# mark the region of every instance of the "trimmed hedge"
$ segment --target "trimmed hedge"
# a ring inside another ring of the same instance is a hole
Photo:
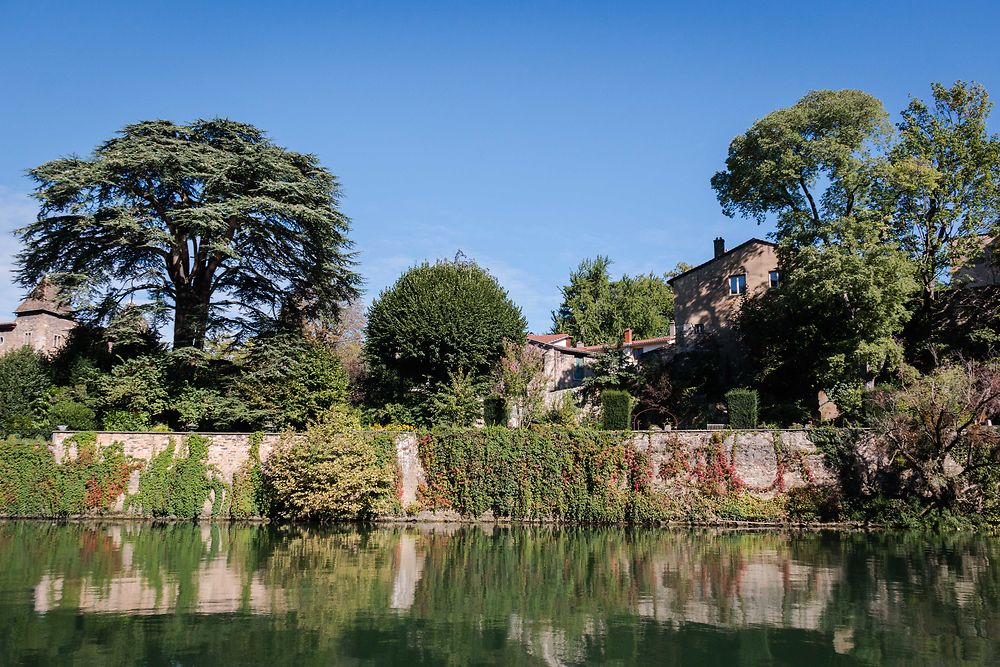
[[[755,429],[758,424],[759,398],[757,390],[745,388],[737,388],[726,392],[725,397],[729,413],[729,424],[732,429]]]
[[[630,430],[631,424],[631,414],[634,404],[634,399],[628,392],[617,390],[606,390],[601,393],[602,413],[602,429],[607,430]]]

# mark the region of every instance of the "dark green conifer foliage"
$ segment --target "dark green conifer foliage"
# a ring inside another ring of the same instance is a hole
[[[736,388],[727,392],[725,396],[729,412],[729,426],[736,429],[753,429],[757,427],[758,419],[759,396],[756,390],[745,388]]]
[[[338,210],[339,188],[336,178],[320,164],[317,157],[280,148],[256,127],[221,118],[180,125],[162,119],[125,126],[120,135],[100,145],[89,158],[71,157],[57,159],[30,170],[41,207],[38,220],[18,231],[24,248],[19,257],[19,283],[29,287],[51,272],[56,281],[76,288],[74,305],[94,317],[108,317],[133,293],[145,294],[165,310],[174,311],[173,347],[203,347],[210,329],[253,326],[275,320],[284,304],[292,303],[307,317],[336,316],[340,303],[357,296],[358,278],[347,236],[350,221]]]
[[[634,399],[628,392],[619,390],[606,390],[601,393],[602,417],[602,427],[606,430],[629,430],[631,425],[631,414],[634,403]]]

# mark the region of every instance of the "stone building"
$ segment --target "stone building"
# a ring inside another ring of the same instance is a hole
[[[688,349],[707,336],[714,336],[723,350],[734,349],[736,341],[732,331],[732,325],[745,298],[778,286],[781,280],[775,244],[754,237],[729,250],[726,249],[724,239],[718,237],[714,242],[714,258],[668,280],[675,292],[675,313],[676,343],[679,350]]]
[[[1000,286],[1000,241],[984,236],[979,239],[980,251],[973,256],[972,260],[959,266],[954,270],[951,280],[953,285],[961,287],[993,287]]]
[[[574,345],[571,336],[562,333],[542,335],[530,334],[527,337],[528,344],[542,350],[544,363],[543,370],[546,386],[544,399],[547,407],[558,406],[564,394],[573,392],[581,387],[585,378],[593,374],[591,364],[594,358],[610,346],[605,344],[588,346]],[[620,346],[637,362],[645,354],[669,350],[674,345],[674,337],[670,336],[635,340],[631,329],[626,329]]]
[[[540,349],[543,356],[543,372],[545,380],[544,400],[546,407],[555,407],[561,402],[564,395],[571,394],[582,385],[583,379],[592,373],[590,369],[590,359],[596,355],[594,351],[573,345],[571,336],[564,334],[550,334],[544,335],[528,334],[527,344]]]
[[[27,346],[43,353],[51,355],[65,343],[70,332],[76,326],[70,310],[64,302],[60,300],[56,286],[45,278],[32,290],[15,310],[15,318],[13,322],[0,323],[0,355]]]

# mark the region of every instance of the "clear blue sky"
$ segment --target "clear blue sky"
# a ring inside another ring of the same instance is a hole
[[[316,154],[341,180],[369,300],[414,262],[465,253],[492,271],[522,307],[533,330],[546,330],[568,272],[584,257],[609,254],[618,273],[665,272],[681,261],[697,263],[710,256],[712,238],[721,234],[732,244],[769,230],[722,216],[708,180],[722,165],[730,139],[760,117],[816,88],[860,88],[878,96],[895,117],[911,95],[927,96],[931,80],[978,79],[1000,99],[1000,60],[996,38],[1000,7],[990,2],[899,2],[525,3],[63,2],[0,0],[0,321],[21,294],[8,281],[16,244],[9,232],[35,215],[23,170],[64,154],[86,154],[127,123],[154,117],[184,121],[223,115],[263,127],[279,145]]]

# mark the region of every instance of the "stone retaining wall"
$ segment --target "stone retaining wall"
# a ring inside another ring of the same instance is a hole
[[[720,431],[681,431],[636,432],[633,437],[635,447],[649,453],[653,466],[653,485],[668,488],[671,482],[668,472],[681,466],[686,470],[694,470],[706,461],[706,453],[718,449],[749,490],[768,497],[779,491],[810,485],[836,485],[836,475],[826,467],[823,456],[811,441],[807,430],[719,432]],[[233,475],[248,458],[251,433],[199,433],[210,439],[207,462],[215,467],[224,481],[230,483]],[[180,447],[188,434],[153,432],[97,432],[97,445],[103,447],[117,441],[123,444],[126,455],[148,461],[167,447],[172,439]],[[405,506],[416,500],[418,485],[424,481],[424,471],[419,461],[417,437],[412,433],[399,433],[395,438],[401,485],[401,504]],[[55,432],[50,445],[58,462],[75,455],[75,445],[65,443],[73,432]],[[260,447],[261,460],[265,461],[281,436],[270,432],[265,435]],[[137,473],[130,484],[129,492],[135,492],[138,482]]]

